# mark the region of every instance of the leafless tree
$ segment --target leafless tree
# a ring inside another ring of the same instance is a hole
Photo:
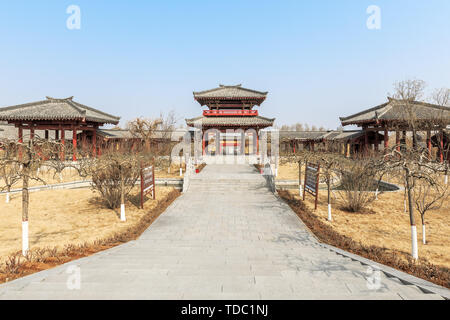
[[[0,153],[0,173],[5,185],[1,189],[2,191],[6,190],[6,203],[9,203],[10,199],[10,193],[12,186],[18,182],[21,178],[18,172],[19,172],[20,168],[18,163],[10,161],[10,159],[14,158],[18,151],[11,145],[9,141],[5,140],[2,142],[0,142],[0,145],[3,145],[3,149]]]
[[[159,118],[157,119],[135,118],[137,119],[127,122],[127,128],[133,136],[139,139],[144,142],[145,146],[145,150],[148,154],[151,150],[151,141],[155,134],[155,132],[162,123],[162,119]]]
[[[432,102],[436,104],[436,105],[445,106],[450,106],[450,89],[446,88],[441,88],[435,90],[432,95]]]
[[[341,161],[343,160],[341,155],[334,153],[323,153],[320,157],[321,170],[320,173],[323,177],[325,182],[327,185],[327,191],[328,213],[328,220],[332,222],[331,201],[331,186],[336,177],[336,168]]]
[[[439,182],[435,167],[431,169],[427,167],[422,169],[422,178],[418,179],[415,179],[413,189],[413,197],[416,209],[421,214],[422,230],[422,240],[423,244],[426,244],[426,232],[425,215],[428,211],[437,210],[442,207],[444,200],[446,200],[448,196],[448,185],[443,186]]]
[[[345,209],[352,212],[360,212],[376,199],[374,192],[378,187],[377,182],[378,171],[382,168],[374,158],[368,158],[362,157],[358,159],[342,159],[336,168],[339,179],[338,194],[345,204]]]
[[[108,152],[97,159],[92,165],[90,174],[92,177],[92,188],[100,193],[108,208],[114,209],[120,207],[124,202],[126,196],[130,193],[139,177],[141,158],[135,154],[127,154],[116,152]]]
[[[38,174],[38,169],[43,165],[46,160],[51,159],[55,157],[59,157],[59,152],[61,149],[61,144],[53,141],[49,141],[35,136],[31,137],[25,136],[23,138],[25,142],[9,140],[6,146],[13,151],[4,153],[8,156],[2,160],[3,164],[15,167],[17,170],[17,174],[22,181],[22,253],[26,256],[29,249],[28,225],[29,207],[29,184],[30,180],[34,180],[46,183]]]

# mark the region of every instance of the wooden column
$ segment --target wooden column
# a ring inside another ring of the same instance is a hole
[[[48,140],[49,140],[49,131],[47,130],[45,130],[45,139]]]
[[[429,154],[429,158],[431,161],[432,157],[432,152],[431,135],[431,131],[429,130],[428,129],[426,139],[427,143],[427,147]]]
[[[55,130],[55,140],[59,140],[59,130]]]
[[[245,132],[242,132],[241,135],[241,155],[245,155]]]
[[[400,151],[400,132],[398,131],[396,131],[396,150],[399,151]]]
[[[377,131],[373,132],[375,133],[375,138],[374,151],[378,152],[379,150],[379,132]]]
[[[440,149],[440,163],[443,163],[444,161],[444,140],[443,142],[444,138],[444,133],[442,129],[441,128],[439,141]]]
[[[311,143],[311,151],[314,152],[315,150],[315,144],[313,140]]]
[[[364,129],[364,146],[363,150],[364,148],[363,154],[366,155],[368,154],[369,146],[368,132],[364,127],[363,131]]]
[[[256,133],[256,154],[259,154],[259,139],[258,130]]]
[[[23,130],[22,126],[19,126],[18,131],[18,133],[19,143],[23,143]],[[18,149],[19,154],[18,157],[19,155],[19,160],[22,160],[22,148],[23,147],[19,146],[19,151]]]
[[[92,149],[93,157],[97,157],[97,135],[95,127],[93,131],[92,142]]]
[[[205,151],[206,143],[205,134],[203,131],[202,136],[202,155],[205,155]]]
[[[81,134],[82,143],[82,147],[83,153],[86,149],[86,132],[84,131],[83,130]],[[133,145],[134,147],[134,144]]]
[[[34,129],[34,127],[31,127],[30,130],[30,140],[33,140],[35,135],[34,132],[35,134]]]
[[[73,158],[72,156],[73,161],[77,161],[77,130],[75,129],[73,129],[73,137],[72,141],[73,145]]]
[[[61,137],[62,149],[60,155],[60,159],[61,161],[65,161],[65,131],[62,127],[61,132]]]
[[[384,154],[387,154],[389,146],[389,133],[386,127],[384,130]]]

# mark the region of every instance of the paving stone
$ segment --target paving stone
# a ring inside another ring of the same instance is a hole
[[[367,267],[322,247],[288,206],[268,190],[265,179],[250,165],[219,165],[209,164],[200,173],[193,176],[188,191],[180,197],[136,240],[53,269],[47,270],[0,286],[0,299],[234,299],[439,299],[438,295],[422,293],[417,287],[405,285],[394,278],[381,276],[381,287],[375,290],[368,287]],[[81,290],[68,290],[67,283],[69,276],[66,272],[69,265],[79,265],[81,273]]]

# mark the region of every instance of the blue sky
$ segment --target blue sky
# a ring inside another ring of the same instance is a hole
[[[338,118],[384,102],[394,81],[409,78],[423,79],[428,83],[429,93],[436,87],[450,87],[450,0],[413,1],[401,0],[244,1],[116,1],[90,0],[0,1],[0,107],[40,100],[47,96],[62,97],[75,96],[75,100],[122,117],[124,122],[137,116],[156,117],[162,111],[175,110],[181,118],[198,116],[203,108],[193,100],[192,92],[211,88],[221,84],[241,84],[245,87],[270,92],[260,109],[262,115],[277,118],[277,125],[299,122],[335,129],[339,124]],[[81,8],[81,30],[66,29],[67,7],[73,4]],[[369,30],[366,26],[368,5],[378,5],[381,10],[381,30]]]

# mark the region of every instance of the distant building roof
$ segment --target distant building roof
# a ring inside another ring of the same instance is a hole
[[[279,135],[281,140],[286,140],[309,141],[314,141],[318,142],[323,141],[347,141],[357,139],[362,137],[365,133],[361,130],[352,130],[346,131],[335,130],[331,131],[280,131]],[[379,134],[380,140],[383,135]],[[371,131],[369,134],[372,135]]]
[[[9,121],[56,121],[73,120],[93,122],[103,124],[116,124],[119,122],[120,118],[81,104],[77,102],[73,101],[73,97],[62,99],[56,99],[48,96],[46,100],[29,103],[2,108],[0,108],[0,120]]]
[[[202,106],[204,101],[219,100],[253,100],[257,102],[256,104],[259,105],[264,101],[268,93],[269,92],[262,92],[250,89],[244,88],[240,84],[232,86],[219,85],[219,87],[203,91],[193,92],[195,98]]]
[[[384,123],[407,122],[411,117],[411,112],[414,116],[414,119],[419,122],[429,122],[431,121],[446,125],[450,124],[450,108],[427,103],[424,102],[399,100],[391,98],[388,98],[389,101],[375,107],[368,109],[347,117],[339,117],[343,126],[353,124],[358,125]]]
[[[222,126],[239,127],[251,126],[260,127],[260,128],[273,126],[275,119],[272,119],[260,116],[256,116],[248,117],[240,116],[230,117],[226,116],[222,117],[207,117],[201,116],[195,118],[189,119],[185,119],[188,126],[194,126],[196,122],[202,125],[202,126],[211,127],[217,126],[218,127]]]
[[[101,136],[108,139],[133,139],[138,138],[132,134],[129,130],[125,129],[97,129],[97,133]],[[177,141],[183,137],[188,130],[186,129],[178,129],[171,131],[155,130],[152,134],[152,139],[166,139],[170,138],[173,141]]]

